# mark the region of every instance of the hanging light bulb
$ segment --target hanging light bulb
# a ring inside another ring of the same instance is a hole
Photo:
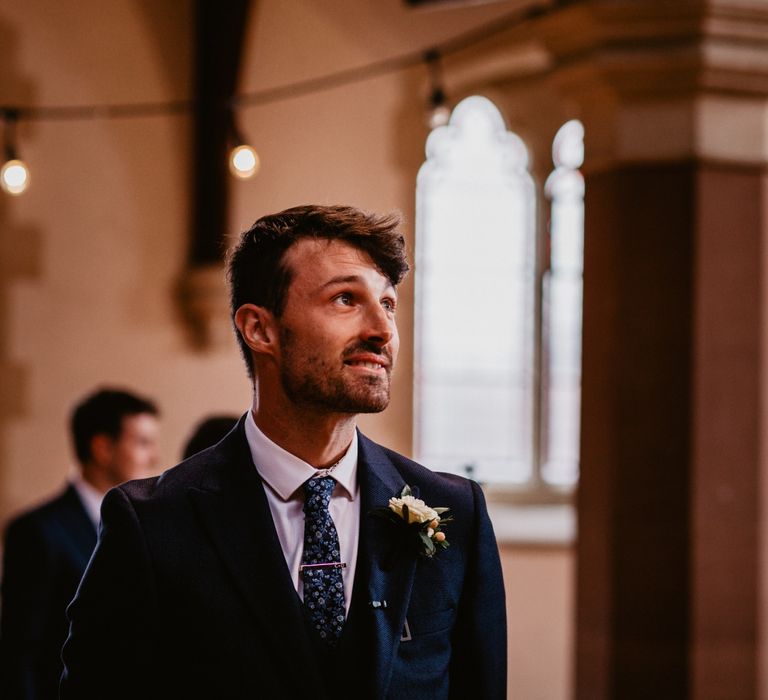
[[[451,114],[451,109],[445,103],[445,96],[441,88],[436,88],[433,92],[430,98],[430,104],[431,108],[428,115],[428,124],[430,129],[434,129],[448,124]]]
[[[28,167],[22,160],[11,158],[5,162],[0,170],[0,186],[6,193],[17,196],[22,194],[27,190],[30,180]]]
[[[252,146],[245,144],[240,144],[231,150],[229,163],[231,173],[236,177],[243,179],[249,179],[255,175],[258,171],[260,166],[260,160],[258,155]]]
[[[4,163],[0,169],[0,187],[4,192],[16,196],[23,194],[28,188],[30,180],[29,170],[25,162],[17,157],[15,145],[15,128],[17,117],[16,111],[10,110],[5,110],[3,116],[5,123],[5,136]]]
[[[245,141],[238,129],[235,122],[234,112],[230,111],[230,122],[229,126],[230,134],[230,139],[234,146],[230,152],[229,163],[230,172],[236,177],[240,179],[249,179],[256,175],[260,167],[260,159],[255,149]]]
[[[447,104],[445,91],[443,86],[442,73],[442,68],[440,60],[440,53],[436,50],[431,50],[426,52],[424,57],[430,76],[431,89],[428,102],[427,119],[427,123],[430,129],[434,129],[448,124],[451,114],[451,109]]]

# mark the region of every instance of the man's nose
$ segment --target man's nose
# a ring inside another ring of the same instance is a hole
[[[365,339],[383,346],[389,343],[392,339],[395,332],[395,321],[379,303],[371,304],[366,315],[366,325],[363,334]]]

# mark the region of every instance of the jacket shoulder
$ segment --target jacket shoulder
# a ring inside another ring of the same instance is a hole
[[[207,451],[199,453],[168,469],[158,476],[128,481],[114,488],[121,491],[132,501],[139,501],[171,499],[184,493],[188,488],[198,486],[204,483],[209,471],[217,461],[210,456],[205,456]]]
[[[232,471],[243,467],[247,468],[250,458],[244,434],[239,423],[221,442],[194,455],[165,471],[159,476],[129,481],[117,487],[133,504],[148,502],[171,502],[180,498],[186,498],[186,493],[191,487],[205,490],[216,489],[229,478]]]
[[[61,519],[62,515],[73,507],[73,497],[77,498],[76,494],[69,493],[74,487],[68,486],[63,492],[37,505],[23,511],[8,522],[6,529],[6,537],[19,533],[45,528],[48,524],[57,522]]]

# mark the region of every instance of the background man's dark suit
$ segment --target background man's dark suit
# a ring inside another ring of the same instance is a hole
[[[131,482],[109,492],[103,506],[101,539],[71,610],[72,628],[64,653],[63,698],[199,697],[204,698],[415,698],[504,698],[506,690],[506,640],[504,594],[498,554],[480,488],[466,479],[436,474],[360,436],[361,533],[354,593],[343,636],[336,650],[319,643],[307,625],[274,528],[263,487],[251,459],[241,421],[223,441],[155,479]],[[371,508],[385,505],[407,483],[429,506],[449,506],[456,520],[445,528],[451,547],[430,560],[411,555],[394,536],[388,523],[367,514]],[[401,641],[406,620],[411,639]]]
[[[12,521],[7,528],[3,560],[2,607],[2,623],[0,627],[0,697],[12,700],[49,700],[57,697],[58,682],[62,669],[60,654],[68,629],[65,611],[74,594],[96,543],[96,529],[89,517],[74,487],[70,486],[61,495]]]

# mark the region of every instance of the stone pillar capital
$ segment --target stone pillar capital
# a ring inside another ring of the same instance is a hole
[[[587,166],[597,170],[617,162],[668,161],[696,159],[765,166],[768,157],[768,3],[755,0],[710,0],[706,2],[650,0],[591,0],[551,14],[537,24],[535,32],[551,57],[549,77],[553,87],[577,109],[587,131]]]

